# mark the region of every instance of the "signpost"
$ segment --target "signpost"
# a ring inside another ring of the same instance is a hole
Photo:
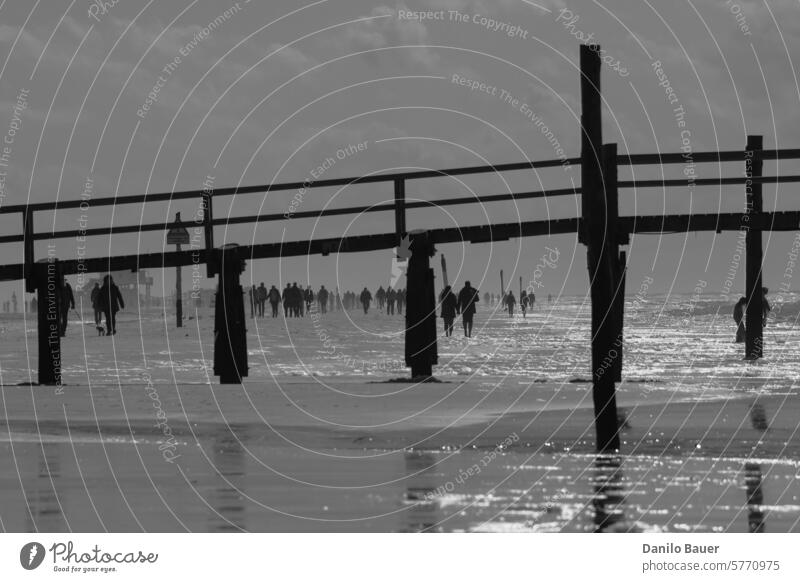
[[[180,215],[177,211],[175,220],[176,225],[168,231],[166,240],[167,244],[175,244],[177,252],[181,252],[181,244],[189,244],[190,240],[189,231],[181,224]],[[176,266],[176,323],[178,328],[182,327],[182,321],[183,317],[182,308],[182,280],[181,265]]]

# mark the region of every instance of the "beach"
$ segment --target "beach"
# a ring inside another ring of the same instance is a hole
[[[757,363],[744,362],[725,301],[677,296],[627,302],[623,380],[617,391],[622,447],[619,455],[599,456],[595,454],[587,302],[577,297],[537,305],[525,318],[480,308],[473,337],[439,337],[438,382],[412,383],[403,362],[403,317],[335,311],[317,319],[248,319],[249,373],[242,385],[221,385],[213,374],[213,320],[210,309],[188,310],[184,328],[175,329],[174,314],[122,312],[115,337],[97,336],[89,313],[74,317],[62,344],[63,386],[36,386],[35,320],[9,317],[4,320],[0,412],[0,524],[5,531],[617,531],[787,532],[800,530],[800,455],[797,340],[789,304],[765,330],[765,358]]]

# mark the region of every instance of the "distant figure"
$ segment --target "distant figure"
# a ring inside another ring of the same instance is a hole
[[[303,317],[303,302],[302,291],[298,287],[296,282],[294,282],[290,290],[291,294],[292,307],[292,311],[295,317]]]
[[[116,334],[116,314],[121,308],[124,309],[124,301],[118,287],[114,284],[113,279],[110,275],[105,275],[103,281],[103,285],[100,289],[99,298],[99,304],[106,317],[106,336]]]
[[[306,289],[304,293],[304,297],[306,308],[306,312],[311,312],[311,306],[313,302],[315,297],[310,285]]]
[[[273,284],[268,293],[268,299],[270,303],[271,307],[271,314],[272,318],[276,318],[279,314],[279,310],[278,306],[281,301],[281,295],[277,288]]]
[[[381,285],[375,295],[375,296],[379,310],[383,310],[385,302],[386,297],[386,293]]]
[[[504,303],[508,312],[509,317],[513,317],[514,307],[516,303],[516,299],[513,293],[513,291],[509,291],[506,295],[504,299]]]
[[[454,322],[458,309],[458,301],[456,297],[452,292],[450,285],[447,285],[440,294],[441,312],[441,316],[444,322],[445,334],[448,337],[452,336]]]
[[[387,315],[394,315],[395,311],[395,305],[397,296],[397,292],[389,286],[386,292],[386,297]]]
[[[102,323],[102,315],[103,313],[99,301],[100,287],[98,282],[95,282],[94,286],[91,292],[90,297],[91,302],[94,313],[95,326],[100,327]]]
[[[526,317],[526,313],[528,305],[528,296],[526,290],[522,290],[521,292],[520,301],[520,307],[524,318]]]
[[[342,311],[343,308],[342,303],[342,299],[338,287],[337,287],[335,295],[335,303],[334,302],[334,296],[331,294],[330,300],[332,305],[331,310],[334,308],[339,311]]]
[[[745,327],[743,321],[747,301],[745,296],[740,298],[734,307],[733,313],[733,317],[737,325],[736,338],[736,343],[740,343],[745,342],[746,333],[745,332]]]
[[[527,300],[528,306],[528,308],[532,310],[534,306],[536,299],[535,293],[532,290],[527,296],[528,302]]]
[[[13,308],[13,313],[17,313],[18,311],[18,302],[17,297],[15,292],[12,292],[12,298],[11,300]]]
[[[396,295],[396,301],[397,313],[402,316],[402,311],[405,303],[406,295],[406,289],[398,289]]]
[[[368,289],[365,286],[360,295],[360,301],[362,305],[365,314],[367,314],[372,300],[372,295]]]
[[[289,282],[284,289],[282,294],[282,298],[284,309],[284,317],[291,317],[292,313],[292,307],[291,309],[292,299],[292,293],[291,288]]]
[[[762,301],[762,327],[766,327],[767,322],[771,308],[766,296],[768,292],[768,288],[762,286],[762,292],[763,296]]]
[[[465,281],[465,285],[459,293],[458,298],[458,309],[462,315],[462,321],[464,329],[464,333],[466,337],[471,337],[473,325],[473,320],[476,309],[475,305],[479,300],[479,293],[477,289],[471,287],[470,281]]]
[[[325,314],[327,311],[329,297],[329,293],[323,284],[317,294],[317,299],[321,314]]]
[[[73,292],[69,283],[65,278],[64,285],[61,290],[61,311],[60,315],[61,319],[60,326],[60,336],[65,336],[68,323],[69,308],[75,309],[75,302]]]
[[[31,312],[36,313],[38,309],[38,301],[35,297],[31,299]]]
[[[265,314],[265,305],[268,297],[268,293],[266,288],[264,282],[262,281],[257,289],[257,293],[256,297],[258,309],[257,308],[258,317],[264,318]]]
[[[251,286],[248,290],[249,299],[251,314],[251,318],[255,318],[255,304],[257,300],[257,293],[255,285],[251,285]]]

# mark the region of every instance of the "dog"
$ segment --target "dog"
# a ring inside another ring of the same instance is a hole
[[[96,326],[96,328],[98,332],[98,336],[104,336],[106,335],[106,331],[104,327],[102,326]]]

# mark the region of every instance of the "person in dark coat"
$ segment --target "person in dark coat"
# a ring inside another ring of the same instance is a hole
[[[282,294],[282,298],[284,309],[284,317],[291,317],[293,313],[292,304],[292,293],[291,288],[288,282],[286,286],[283,290]]]
[[[762,292],[763,296],[762,303],[762,327],[766,327],[767,322],[771,308],[766,296],[768,292],[768,287],[762,287]]]
[[[323,284],[317,294],[317,298],[320,310],[323,315],[327,312],[328,301],[329,299],[329,293]]]
[[[521,291],[520,302],[520,307],[523,314],[523,317],[526,317],[526,313],[528,305],[528,297],[526,289]]]
[[[514,307],[516,303],[516,299],[513,293],[513,291],[509,291],[506,295],[504,299],[504,303],[506,306],[509,316],[509,317],[513,317]]]
[[[466,338],[471,336],[473,325],[473,320],[476,309],[475,305],[479,300],[479,293],[477,289],[471,287],[470,281],[466,281],[465,285],[459,293],[458,298],[458,308],[462,316],[462,321]]]
[[[106,318],[106,335],[111,335],[116,334],[116,314],[120,309],[125,307],[123,298],[118,287],[114,284],[113,279],[110,275],[105,275],[103,281],[103,285],[100,289],[99,298],[99,303]]]
[[[372,295],[368,289],[365,286],[359,297],[365,314],[367,314],[369,310],[370,304],[372,300]]]
[[[92,306],[94,313],[95,326],[100,327],[102,323],[102,317],[103,313],[99,303],[99,298],[100,288],[99,283],[95,282],[95,284],[91,292],[90,297]]]
[[[261,282],[257,290],[256,298],[257,302],[257,309],[258,317],[263,318],[265,315],[265,306],[267,299],[268,294],[264,282]]]
[[[268,293],[268,297],[271,307],[271,314],[273,318],[278,317],[279,312],[278,310],[278,306],[281,301],[281,295],[277,288],[273,284]]]
[[[745,332],[745,327],[743,322],[744,318],[744,313],[747,301],[746,297],[740,297],[740,298],[734,307],[733,313],[733,317],[737,325],[736,338],[736,343],[741,343],[745,342],[746,333]]]
[[[453,323],[458,311],[458,301],[456,297],[452,292],[450,285],[447,285],[440,294],[441,316],[444,322],[445,334],[448,337],[452,336],[453,327]]]
[[[387,315],[395,315],[395,305],[397,297],[397,292],[389,286],[386,291],[386,310]]]
[[[75,309],[75,303],[73,291],[68,281],[65,279],[61,291],[60,336],[65,336],[68,323],[68,319],[69,309]]]

